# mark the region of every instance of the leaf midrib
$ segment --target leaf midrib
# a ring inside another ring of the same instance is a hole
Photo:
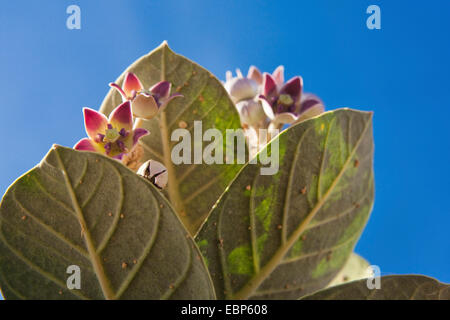
[[[351,160],[354,156],[361,142],[365,136],[373,115],[370,115],[361,134],[352,151],[349,155],[341,170],[334,180],[325,194],[319,200],[314,208],[310,212],[288,239],[275,253],[265,266],[262,268],[260,273],[254,275],[243,288],[236,293],[233,297],[233,299],[243,300],[251,296],[253,293],[259,286],[276,268],[290,249],[298,239],[321,208],[331,194],[337,184],[346,170]]]
[[[171,160],[171,155],[169,135],[169,130],[168,123],[166,115],[166,110],[161,110],[160,121],[161,136],[163,149],[163,158],[164,164],[167,169],[168,173],[168,178],[167,191],[169,196],[170,202],[174,205],[175,209],[180,215],[182,217],[185,210],[181,198],[178,187],[178,182],[175,173],[175,169]],[[161,66],[160,81],[165,81],[166,76],[165,73],[166,66],[165,63],[165,57],[167,48],[167,44],[163,44],[162,48],[161,57]],[[192,230],[188,231],[192,234]]]
[[[55,154],[63,175],[66,187],[69,193],[72,203],[73,208],[77,215],[82,231],[90,259],[94,269],[97,279],[98,280],[105,298],[109,300],[115,299],[115,295],[108,279],[105,272],[99,256],[96,250],[91,236],[89,231],[86,226],[87,225],[84,216],[77,199],[68,175],[68,173],[59,154],[57,146],[55,149]]]

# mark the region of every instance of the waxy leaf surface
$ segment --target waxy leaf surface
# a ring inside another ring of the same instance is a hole
[[[372,122],[372,113],[343,109],[339,109],[295,125],[284,131],[268,145],[271,150],[274,143],[279,142],[279,172],[274,175],[260,175],[261,164],[246,164],[221,198],[195,239],[205,257],[219,298],[238,299],[252,298],[257,299],[295,299],[323,288],[332,280],[347,261],[365,225],[371,211],[374,195]]]
[[[122,85],[125,73],[130,71],[136,74],[147,89],[156,83],[165,80],[172,83],[172,93],[179,92],[185,97],[172,100],[155,118],[144,122],[143,127],[150,131],[149,135],[139,141],[146,152],[142,161],[150,159],[156,160],[164,164],[168,170],[169,180],[167,188],[168,197],[177,212],[186,226],[192,234],[196,232],[217,200],[242,166],[242,164],[205,164],[200,158],[200,163],[194,163],[194,155],[190,155],[191,163],[175,165],[170,157],[173,146],[179,141],[171,141],[171,136],[175,129],[185,128],[191,133],[191,146],[196,139],[201,145],[202,141],[193,136],[194,121],[201,121],[202,130],[201,134],[208,129],[214,128],[223,133],[222,147],[226,148],[225,129],[240,129],[239,115],[220,81],[204,68],[169,49],[164,42],[160,47],[137,60],[117,79],[116,83]],[[110,90],[99,110],[108,115],[123,100],[117,90]],[[203,148],[199,148],[199,154],[201,159]],[[212,142],[203,142],[204,147]],[[223,155],[227,154],[224,149]]]
[[[96,153],[76,151],[71,149],[54,146],[40,164],[17,180],[7,191],[0,205],[0,286],[6,299],[213,299],[215,295],[207,270],[193,241],[167,201],[151,183],[137,175],[117,161]],[[67,279],[72,275],[65,272],[73,264],[81,269],[81,289],[68,290]]]
[[[417,275],[393,275],[381,277],[380,281],[381,287],[378,289],[375,288],[369,289],[368,282],[369,280],[371,288],[374,283],[375,279],[365,279],[347,283],[320,291],[305,298],[305,300],[450,300],[450,285],[441,283],[433,278]]]

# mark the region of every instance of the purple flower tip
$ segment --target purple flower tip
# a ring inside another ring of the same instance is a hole
[[[104,147],[106,154],[109,154],[111,150],[111,143],[106,143],[104,146]]]
[[[146,129],[140,128],[138,128],[134,130],[133,143],[134,146],[139,140],[142,137],[149,134],[149,130],[148,132]]]
[[[126,148],[124,142],[120,140],[117,140],[116,143],[119,148],[121,152],[125,152],[126,150]]]
[[[119,132],[119,134],[123,137],[125,137],[130,133],[124,129],[126,128],[122,128]]]
[[[105,135],[103,134],[98,133],[96,138],[96,142],[103,142],[103,141],[105,137]]]

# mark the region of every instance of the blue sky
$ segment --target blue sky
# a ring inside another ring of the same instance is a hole
[[[85,135],[81,110],[85,106],[98,108],[111,82],[133,61],[166,40],[173,49],[207,68],[219,77],[224,79],[225,71],[237,67],[246,70],[252,63],[264,71],[271,71],[279,64],[285,65],[287,77],[302,75],[306,90],[318,94],[325,102],[328,109],[347,107],[374,111],[376,199],[372,216],[356,250],[372,263],[380,266],[382,274],[403,273],[426,274],[450,283],[450,209],[448,204],[450,175],[450,144],[448,139],[450,52],[449,31],[450,1],[356,1],[352,0],[286,1],[157,1],[55,1],[41,2],[17,0],[2,3],[0,14],[0,95],[2,99],[0,123],[4,137],[0,161],[0,193],[4,192],[14,179],[38,163],[53,143],[70,146]],[[74,3],[81,8],[81,30],[67,30],[66,25],[66,7]],[[381,30],[368,30],[366,26],[366,9],[371,3],[381,7]]]

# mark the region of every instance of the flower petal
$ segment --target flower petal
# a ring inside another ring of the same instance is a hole
[[[76,150],[84,151],[103,152],[104,150],[104,148],[102,146],[87,138],[84,138],[77,142],[73,148]]]
[[[255,127],[262,124],[267,118],[267,116],[263,108],[261,103],[259,101],[249,100],[244,100],[236,103],[236,107],[240,115],[241,122],[246,125]]]
[[[298,122],[306,120],[319,115],[323,113],[325,109],[323,105],[321,104],[315,104],[300,114],[300,115],[297,121],[295,122]]]
[[[281,113],[277,114],[273,120],[274,123],[279,124],[289,124],[294,122],[297,120],[297,116],[295,114],[288,112],[283,112],[285,113]]]
[[[229,71],[226,71],[226,82],[232,80],[233,76],[231,71],[227,70]]]
[[[171,95],[170,96],[170,97],[164,101],[163,102],[159,107],[159,109],[162,109],[166,107],[167,106],[169,102],[175,98],[180,97],[185,97],[181,94],[179,93],[175,93]]]
[[[168,179],[167,169],[160,162],[153,160],[149,160],[142,164],[139,168],[136,173],[141,176],[153,183],[156,186],[161,189],[162,189],[167,185]]]
[[[140,138],[149,134],[149,131],[145,129],[142,128],[138,128],[133,131],[133,147],[138,142]]]
[[[247,99],[253,98],[257,95],[258,91],[258,84],[254,80],[247,78],[232,78],[234,79],[227,83],[226,88],[230,96],[234,103]]]
[[[109,86],[116,89],[117,90],[118,90],[122,97],[123,101],[129,100],[128,99],[128,98],[126,94],[120,86],[114,83],[109,83]]]
[[[134,74],[130,72],[126,74],[125,79],[123,85],[123,90],[129,98],[133,95],[133,89],[136,93],[137,92],[143,89],[143,87],[138,77]]]
[[[249,78],[255,81],[260,85],[261,85],[263,81],[263,77],[262,74],[258,68],[254,66],[251,66],[249,69],[247,76],[247,78]]]
[[[154,117],[158,112],[159,109],[157,104],[153,96],[151,95],[146,94],[142,93],[142,94],[137,95],[135,99],[131,102],[132,112],[134,116],[139,118],[150,119]]]
[[[264,73],[263,86],[263,95],[269,98],[272,95],[276,89],[276,83],[274,79],[270,74],[266,73]]]
[[[307,94],[303,94],[301,98],[301,107],[299,111],[301,113],[302,113],[315,106],[316,105],[322,105],[323,107],[323,103],[320,98],[310,93],[305,93]]]
[[[268,118],[272,120],[275,116],[273,110],[271,106],[267,100],[264,96],[260,95],[259,98],[259,100],[263,109],[265,114],[266,114]]]
[[[108,122],[106,116],[92,109],[88,108],[83,108],[85,127],[87,135],[90,139],[95,140],[98,134],[104,134],[107,128]]]
[[[117,160],[122,160],[122,159],[125,154],[126,153],[121,153],[112,157],[113,158]]]
[[[150,92],[154,95],[155,95],[158,100],[167,99],[169,96],[171,88],[171,83],[167,81],[163,81],[159,82],[150,88]]]
[[[157,175],[155,179],[155,185],[161,189],[164,189],[168,182],[168,174],[167,170]]]
[[[280,90],[280,94],[286,94],[290,95],[293,99],[294,100],[294,104],[298,103],[300,100],[303,85],[303,81],[301,77],[297,76],[292,78],[283,85]]]
[[[244,129],[244,134],[247,141],[248,146],[249,150],[249,154],[250,158],[254,158],[254,157],[259,151],[260,147],[258,134],[255,128],[251,127],[247,127],[249,128]]]
[[[149,165],[149,173],[150,177],[160,174],[167,171],[166,167],[161,163],[159,162],[154,160],[150,160]]]
[[[133,124],[130,101],[126,101],[121,104],[116,108],[114,109],[110,115],[109,120],[110,124],[117,130],[121,130],[123,128],[128,131],[132,129],[133,125]]]
[[[281,86],[284,82],[284,66],[281,65],[277,67],[272,74],[272,75],[274,79],[277,84],[277,85]]]

